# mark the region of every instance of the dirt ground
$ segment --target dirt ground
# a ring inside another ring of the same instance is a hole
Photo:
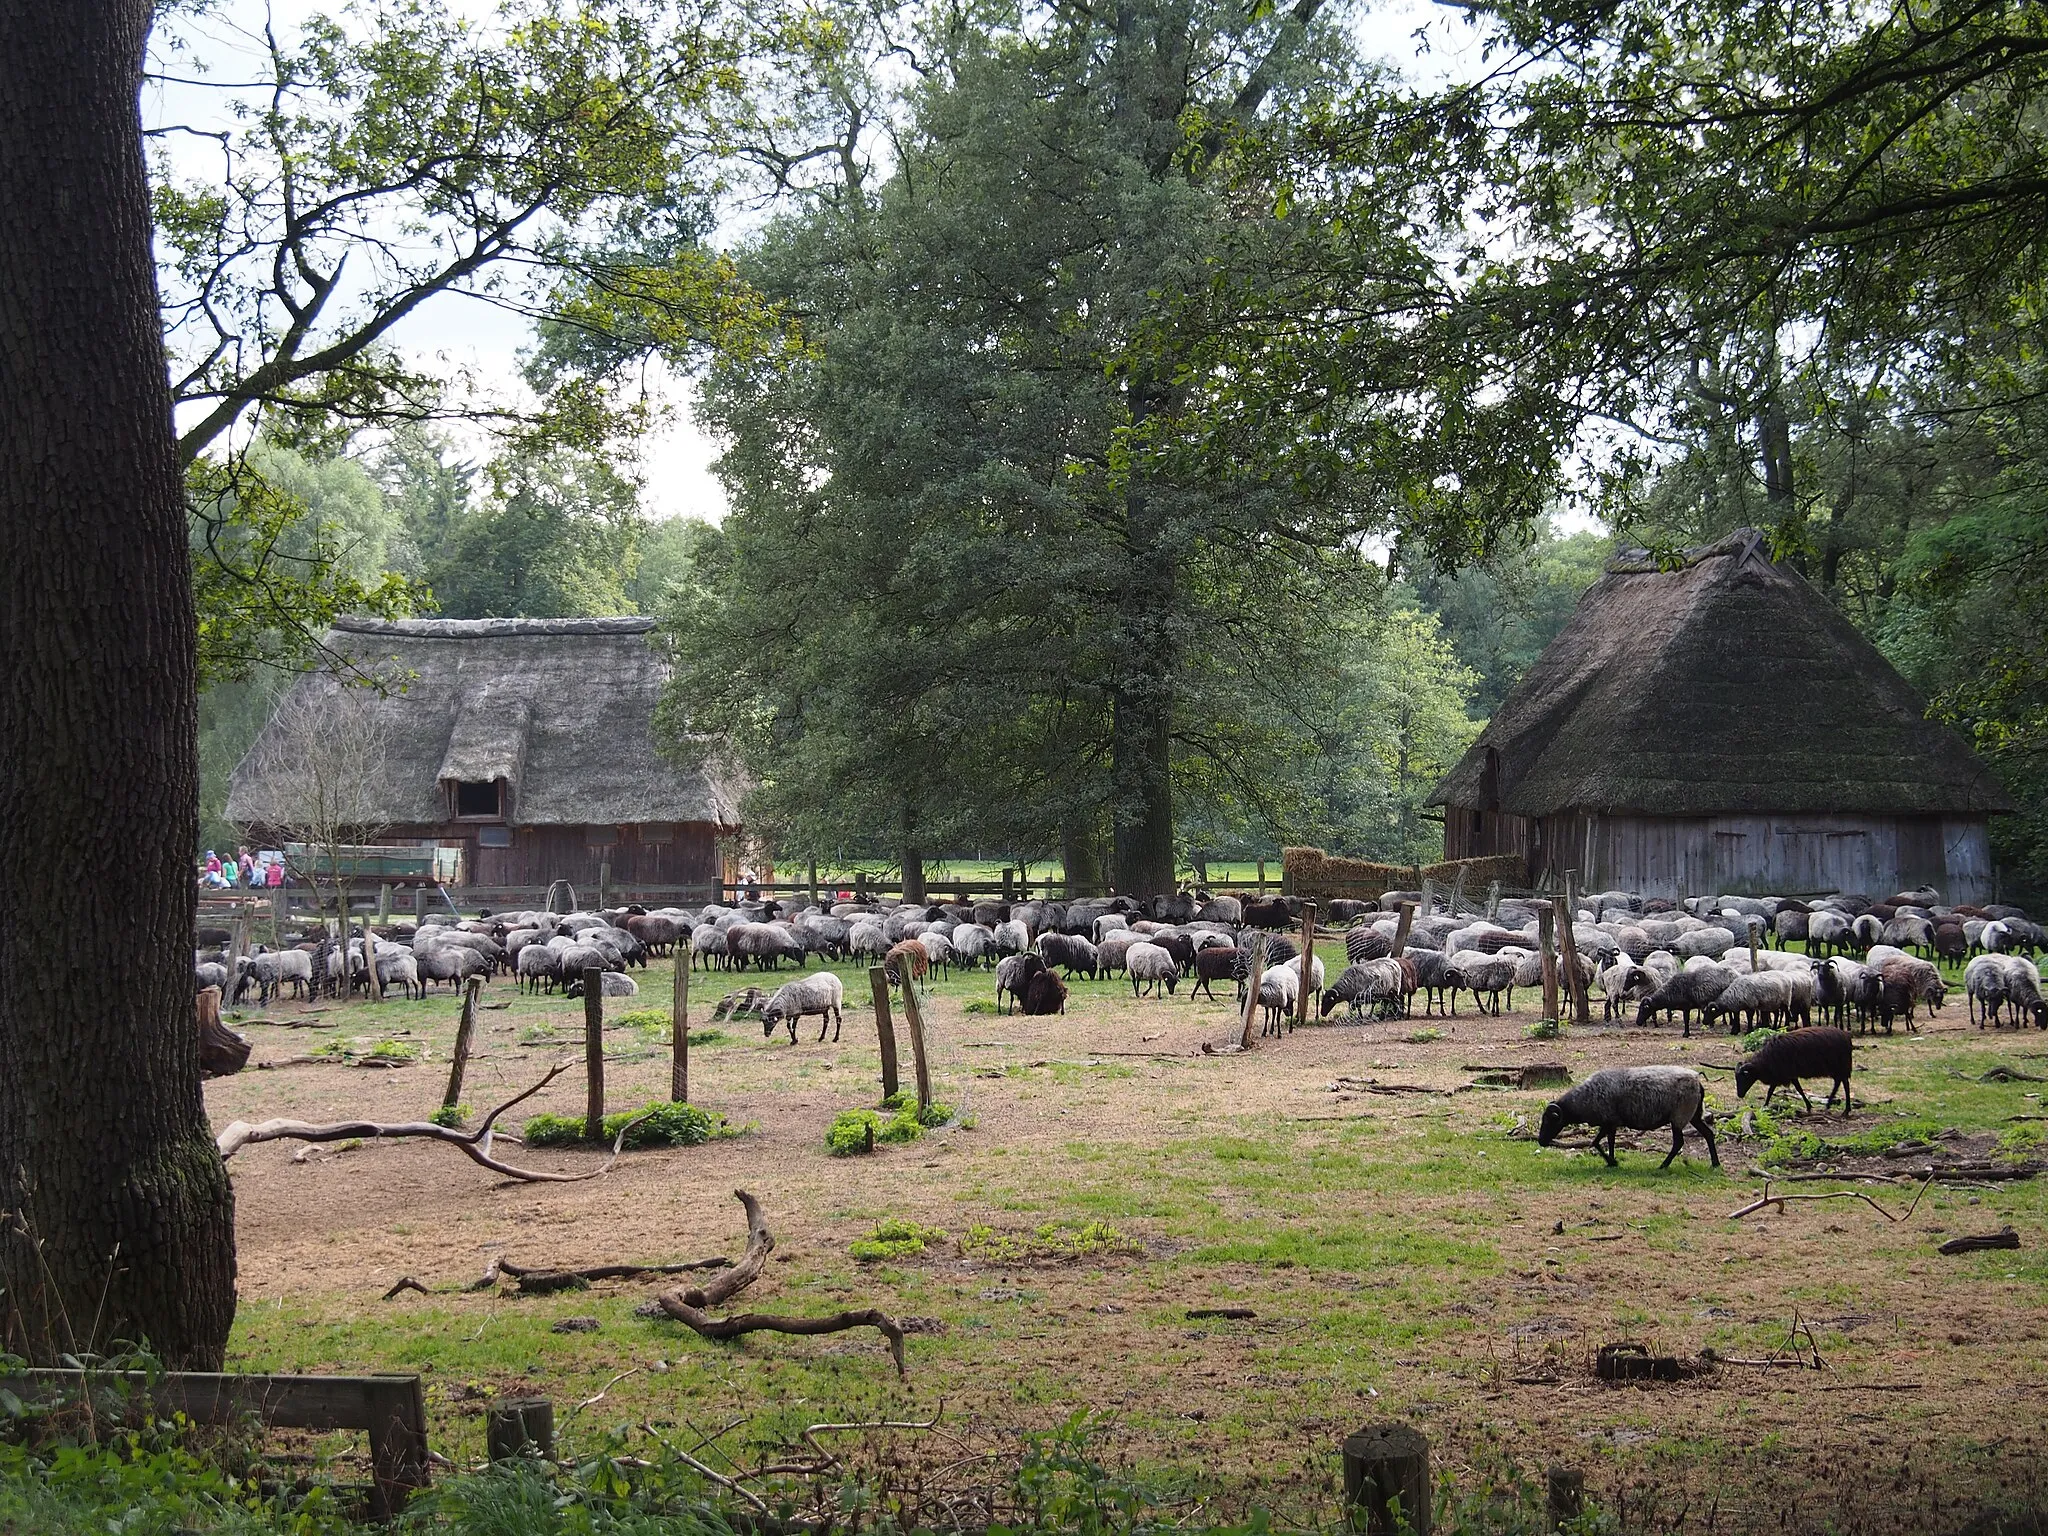
[[[1816,1181],[1773,1186],[1794,1194],[1858,1187],[1875,1199],[1801,1203],[1730,1219],[1765,1190],[1727,1071],[1707,1072],[1723,1135],[1718,1172],[1696,1139],[1661,1173],[1668,1138],[1650,1134],[1611,1171],[1583,1147],[1538,1150],[1527,1135],[1549,1093],[1472,1087],[1478,1068],[1556,1060],[1578,1077],[1604,1064],[1736,1061],[1731,1039],[1596,1025],[1544,1043],[1525,1039],[1535,997],[1504,1016],[1317,1023],[1243,1054],[1203,1054],[1237,1034],[1229,1002],[1132,999],[1127,983],[1080,984],[1064,1018],[995,1015],[986,973],[939,981],[927,1010],[935,1096],[956,1110],[955,1124],[868,1157],[830,1157],[823,1136],[835,1113],[877,1100],[878,1054],[865,974],[850,970],[843,1039],[764,1040],[749,1020],[692,1050],[692,1098],[745,1130],[703,1147],[629,1154],[605,1177],[573,1185],[510,1184],[438,1144],[255,1145],[234,1158],[243,1297],[233,1367],[425,1371],[438,1449],[473,1454],[484,1400],[510,1390],[554,1397],[569,1435],[617,1425],[696,1425],[734,1465],[771,1454],[810,1421],[943,1415],[956,1434],[992,1446],[1092,1411],[1113,1456],[1198,1473],[1223,1509],[1261,1502],[1289,1519],[1328,1514],[1340,1435],[1372,1420],[1405,1419],[1431,1435],[1436,1467],[1465,1487],[1490,1471],[1571,1463],[1631,1529],[1897,1531],[1958,1529],[1987,1502],[2038,1498],[2048,1406],[2044,1181],[1935,1185],[1905,1217],[1918,1185]],[[422,1003],[278,1004],[243,1011],[255,1064],[207,1090],[216,1127],[235,1119],[421,1119],[439,1102],[458,1009],[446,993]],[[1956,1129],[2024,1154],[2038,1129],[2048,1037],[1972,1029],[1958,992],[1939,1017],[1859,1050],[1857,1114],[1780,1116],[1779,1129],[1881,1144]],[[760,1196],[779,1247],[746,1306],[795,1314],[869,1305],[918,1319],[903,1383],[870,1333],[707,1344],[671,1322],[634,1315],[659,1283],[624,1281],[542,1299],[467,1290],[494,1254],[561,1266],[737,1254],[744,1233],[735,1188]],[[464,1101],[485,1109],[582,1049],[581,1002],[526,998],[493,982]],[[668,1096],[666,1037],[630,1026],[607,1031],[607,1102],[616,1109]],[[1617,1340],[1725,1362],[1675,1384],[1615,1385],[1594,1379],[1596,1349]],[[1065,1263],[963,1256],[959,1240],[981,1225],[1017,1239],[1107,1222]],[[861,1265],[847,1247],[887,1218],[945,1230],[920,1257]],[[395,1070],[297,1058],[339,1040],[364,1053],[379,1039],[421,1046],[421,1059]],[[574,1069],[512,1115],[582,1112],[583,1075]],[[1938,1256],[1944,1237],[2017,1228],[2021,1250]],[[546,1169],[589,1169],[601,1154],[501,1147],[501,1156]],[[608,1009],[667,1008],[669,969],[657,960],[638,999]],[[691,993],[698,1028],[734,978],[698,974]],[[1189,1308],[1250,1307],[1248,1320],[1189,1319]],[[404,1275],[433,1292],[380,1299]],[[1977,1081],[2002,1063],[2017,1080]]]

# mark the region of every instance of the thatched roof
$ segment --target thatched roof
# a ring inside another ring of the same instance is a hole
[[[1957,735],[1929,719],[1915,691],[1828,601],[1798,574],[1771,561],[1761,534],[1745,529],[1712,546],[1688,552],[1681,568],[1664,570],[1640,550],[1617,557],[1431,799],[1433,803],[1533,817],[1574,809],[1674,816],[1729,814],[1980,814],[2014,809],[2010,798]]]
[[[287,719],[368,721],[381,740],[381,763],[363,797],[373,818],[384,825],[429,824],[449,820],[447,782],[506,780],[507,821],[516,826],[706,822],[733,829],[740,825],[736,791],[713,770],[682,768],[657,753],[651,722],[668,670],[647,639],[655,621],[644,618],[541,620],[376,620],[340,619],[325,639],[328,647],[386,685],[384,693],[342,685],[324,671],[298,678],[233,777],[226,815],[237,823],[276,825],[290,820],[289,808],[275,803],[281,788],[265,767]]]

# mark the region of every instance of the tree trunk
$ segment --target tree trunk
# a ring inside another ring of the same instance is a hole
[[[1093,891],[1102,884],[1103,877],[1095,829],[1076,821],[1069,821],[1062,824],[1062,859],[1064,879],[1070,894],[1082,890]]]
[[[0,1346],[39,1361],[133,1340],[173,1367],[218,1369],[234,1312],[233,1203],[202,1100],[191,970],[197,802],[195,635],[185,521],[160,330],[137,102],[150,0],[54,0],[0,9],[0,551],[0,743],[0,860],[27,921],[0,924],[0,1212]],[[76,873],[114,860],[125,897],[110,904]]]
[[[1171,769],[1171,730],[1177,669],[1172,630],[1176,592],[1175,562],[1147,505],[1142,468],[1134,464],[1125,503],[1125,545],[1130,557],[1130,576],[1124,588],[1118,647],[1123,666],[1113,693],[1111,730],[1113,833],[1111,878],[1119,893],[1139,896],[1171,892],[1175,887]],[[1139,433],[1164,404],[1164,389],[1142,375],[1129,386],[1133,429]]]
[[[923,861],[921,850],[914,847],[907,847],[903,855],[903,900],[910,904],[922,904],[926,899],[926,885]]]

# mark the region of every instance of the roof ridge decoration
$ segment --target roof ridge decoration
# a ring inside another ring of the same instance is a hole
[[[471,619],[416,618],[389,620],[346,615],[333,621],[333,630],[344,633],[428,639],[504,638],[534,636],[588,636],[650,633],[659,621],[649,616],[625,616],[555,619],[499,618]]]

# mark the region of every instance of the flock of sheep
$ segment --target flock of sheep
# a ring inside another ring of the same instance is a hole
[[[993,968],[997,1003],[1030,1014],[1064,1013],[1071,977],[1124,976],[1136,995],[1170,996],[1188,978],[1194,996],[1230,980],[1242,1005],[1254,977],[1267,1032],[1292,1026],[1306,985],[1326,1018],[1347,1005],[1353,1017],[1407,1017],[1419,993],[1427,1011],[1455,1014],[1460,991],[1494,1015],[1543,981],[1539,903],[1502,900],[1490,916],[1399,909],[1417,894],[1389,891],[1380,902],[1330,902],[1323,915],[1343,927],[1317,936],[1346,962],[1330,983],[1321,957],[1303,958],[1289,934],[1304,910],[1291,897],[1254,901],[1186,893],[1164,898],[781,909],[774,903],[557,914],[531,911],[408,925],[343,941],[318,932],[229,963],[222,949],[197,952],[196,981],[232,996],[338,994],[377,985],[421,997],[429,985],[510,972],[524,989],[578,993],[593,969],[606,996],[636,995],[630,969],[682,949],[692,967],[772,971],[789,961],[802,973],[769,994],[760,1011],[765,1034],[813,1015],[838,1038],[844,987],[832,971],[804,969],[812,958],[880,964],[893,982],[959,968]],[[1827,1079],[1850,1108],[1851,1026],[1889,1030],[1942,1006],[1957,965],[1974,1024],[2048,1026],[2048,1001],[2036,961],[2048,934],[2017,907],[1945,907],[1931,890],[1875,901],[1847,895],[1815,900],[1719,896],[1674,903],[1607,891],[1580,899],[1570,929],[1581,986],[1600,991],[1607,1019],[1677,1017],[1682,1027],[1785,1028],[1748,1057],[1736,1077],[1740,1095],[1757,1082],[1806,1094],[1801,1079]],[[1719,1155],[1703,1116],[1704,1084],[1690,1067],[1607,1068],[1548,1105],[1538,1139],[1547,1146],[1566,1124],[1594,1124],[1595,1144],[1612,1163],[1615,1129],[1672,1128],[1674,1157],[1688,1126],[1700,1130],[1717,1165]]]

